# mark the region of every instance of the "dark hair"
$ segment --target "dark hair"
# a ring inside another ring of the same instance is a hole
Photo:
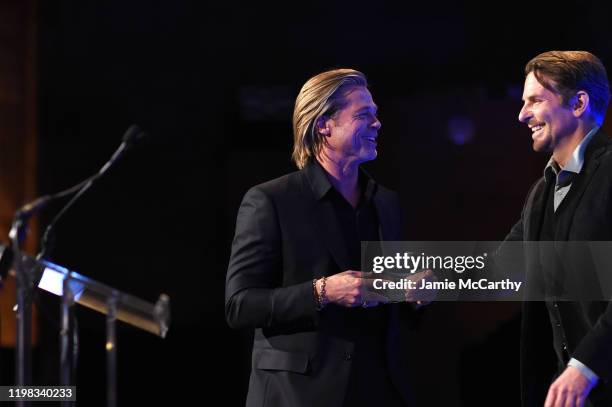
[[[589,96],[592,110],[598,121],[603,122],[610,99],[610,92],[608,79],[604,65],[595,55],[585,51],[548,51],[540,54],[529,61],[524,69],[526,75],[532,72],[540,84],[549,90],[560,95],[564,104],[569,104],[570,99],[580,90],[585,91]]]

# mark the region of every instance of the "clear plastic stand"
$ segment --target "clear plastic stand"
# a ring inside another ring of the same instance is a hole
[[[170,320],[170,310],[169,297],[162,293],[157,302],[153,304],[86,277],[59,265],[45,260],[37,260],[19,251],[14,253],[13,266],[18,282],[18,287],[23,287],[23,292],[18,293],[17,318],[23,318],[18,325],[18,355],[17,359],[18,385],[30,385],[30,363],[29,352],[31,341],[30,323],[31,315],[31,291],[36,288],[31,286],[38,280],[38,288],[62,297],[60,338],[61,342],[61,385],[72,385],[72,372],[75,362],[74,349],[77,339],[74,329],[74,304],[81,305],[106,315],[107,391],[107,406],[112,407],[116,406],[116,370],[117,366],[116,355],[117,349],[115,324],[117,320],[164,338],[168,331]]]

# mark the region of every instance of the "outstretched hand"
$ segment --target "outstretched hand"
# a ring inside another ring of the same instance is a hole
[[[551,385],[548,392],[545,403],[545,407],[583,407],[585,401],[594,385],[575,367],[568,366],[564,371]]]
[[[366,278],[366,274],[360,271],[348,270],[326,278],[326,292],[327,302],[346,307],[356,307],[360,306],[369,308],[377,306],[380,304],[388,302],[387,298],[368,289],[368,281]],[[321,289],[321,279],[317,283],[317,290],[320,295]]]
[[[408,277],[407,278],[415,283],[415,289],[407,289],[405,295],[405,300],[408,302],[416,303],[417,307],[423,306],[428,304],[435,299],[437,293],[437,289],[421,289],[422,281],[438,281],[432,270],[427,269],[414,274]]]

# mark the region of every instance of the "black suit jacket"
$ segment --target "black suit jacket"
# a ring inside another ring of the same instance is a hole
[[[254,187],[247,192],[239,209],[226,282],[226,320],[232,328],[255,328],[252,361],[252,368],[247,401],[247,406],[342,406],[349,375],[353,343],[330,334],[334,313],[340,312],[340,307],[329,306],[320,312],[316,311],[312,280],[348,269],[348,254],[341,235],[339,225],[329,200],[322,199],[324,191],[314,183],[315,171],[323,171],[319,164],[311,163],[302,170]],[[413,308],[390,304],[387,341],[388,366],[393,382],[407,401],[411,396],[406,385],[410,379],[405,368],[407,363],[401,349],[406,347],[410,326],[398,323],[401,318],[412,319]],[[401,240],[400,209],[397,194],[377,185],[373,196],[380,227],[379,233],[382,240]]]
[[[612,143],[606,134],[601,130],[593,136],[585,152],[583,168],[573,182],[569,192],[557,210],[554,232],[554,248],[566,271],[573,274],[580,283],[588,283],[591,277],[588,264],[575,262],[577,257],[569,255],[564,241],[612,241]],[[593,390],[589,399],[597,406],[612,406],[612,394],[610,381],[612,377],[612,309],[609,302],[586,300],[582,301],[562,302],[558,304],[567,343],[567,357],[574,357],[594,371],[600,378],[599,385]],[[523,406],[542,406],[556,369],[552,352],[552,329],[545,302],[527,301],[523,306],[521,353],[521,376]],[[543,177],[533,185],[527,196],[521,219],[512,229],[506,240],[539,241],[547,197],[547,185]],[[535,245],[525,245],[525,255],[527,280],[531,287],[541,289],[543,279],[540,258]],[[559,361],[562,369],[564,361]]]

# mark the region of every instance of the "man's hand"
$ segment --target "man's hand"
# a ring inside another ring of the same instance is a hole
[[[545,407],[583,407],[584,402],[592,388],[593,384],[577,369],[569,365],[565,370],[552,384],[549,389],[545,403]]]
[[[424,270],[408,277],[408,279],[414,282],[417,288],[405,290],[405,300],[408,302],[412,302],[417,304],[417,308],[428,304],[435,299],[437,293],[437,289],[420,289],[423,280],[428,281],[438,281],[432,270]]]
[[[365,273],[358,271],[348,270],[326,278],[326,292],[327,302],[346,307],[356,307],[361,306],[369,308],[387,302],[387,298],[381,295],[368,291],[368,283],[365,277]],[[321,279],[316,283],[318,295],[321,291]]]

